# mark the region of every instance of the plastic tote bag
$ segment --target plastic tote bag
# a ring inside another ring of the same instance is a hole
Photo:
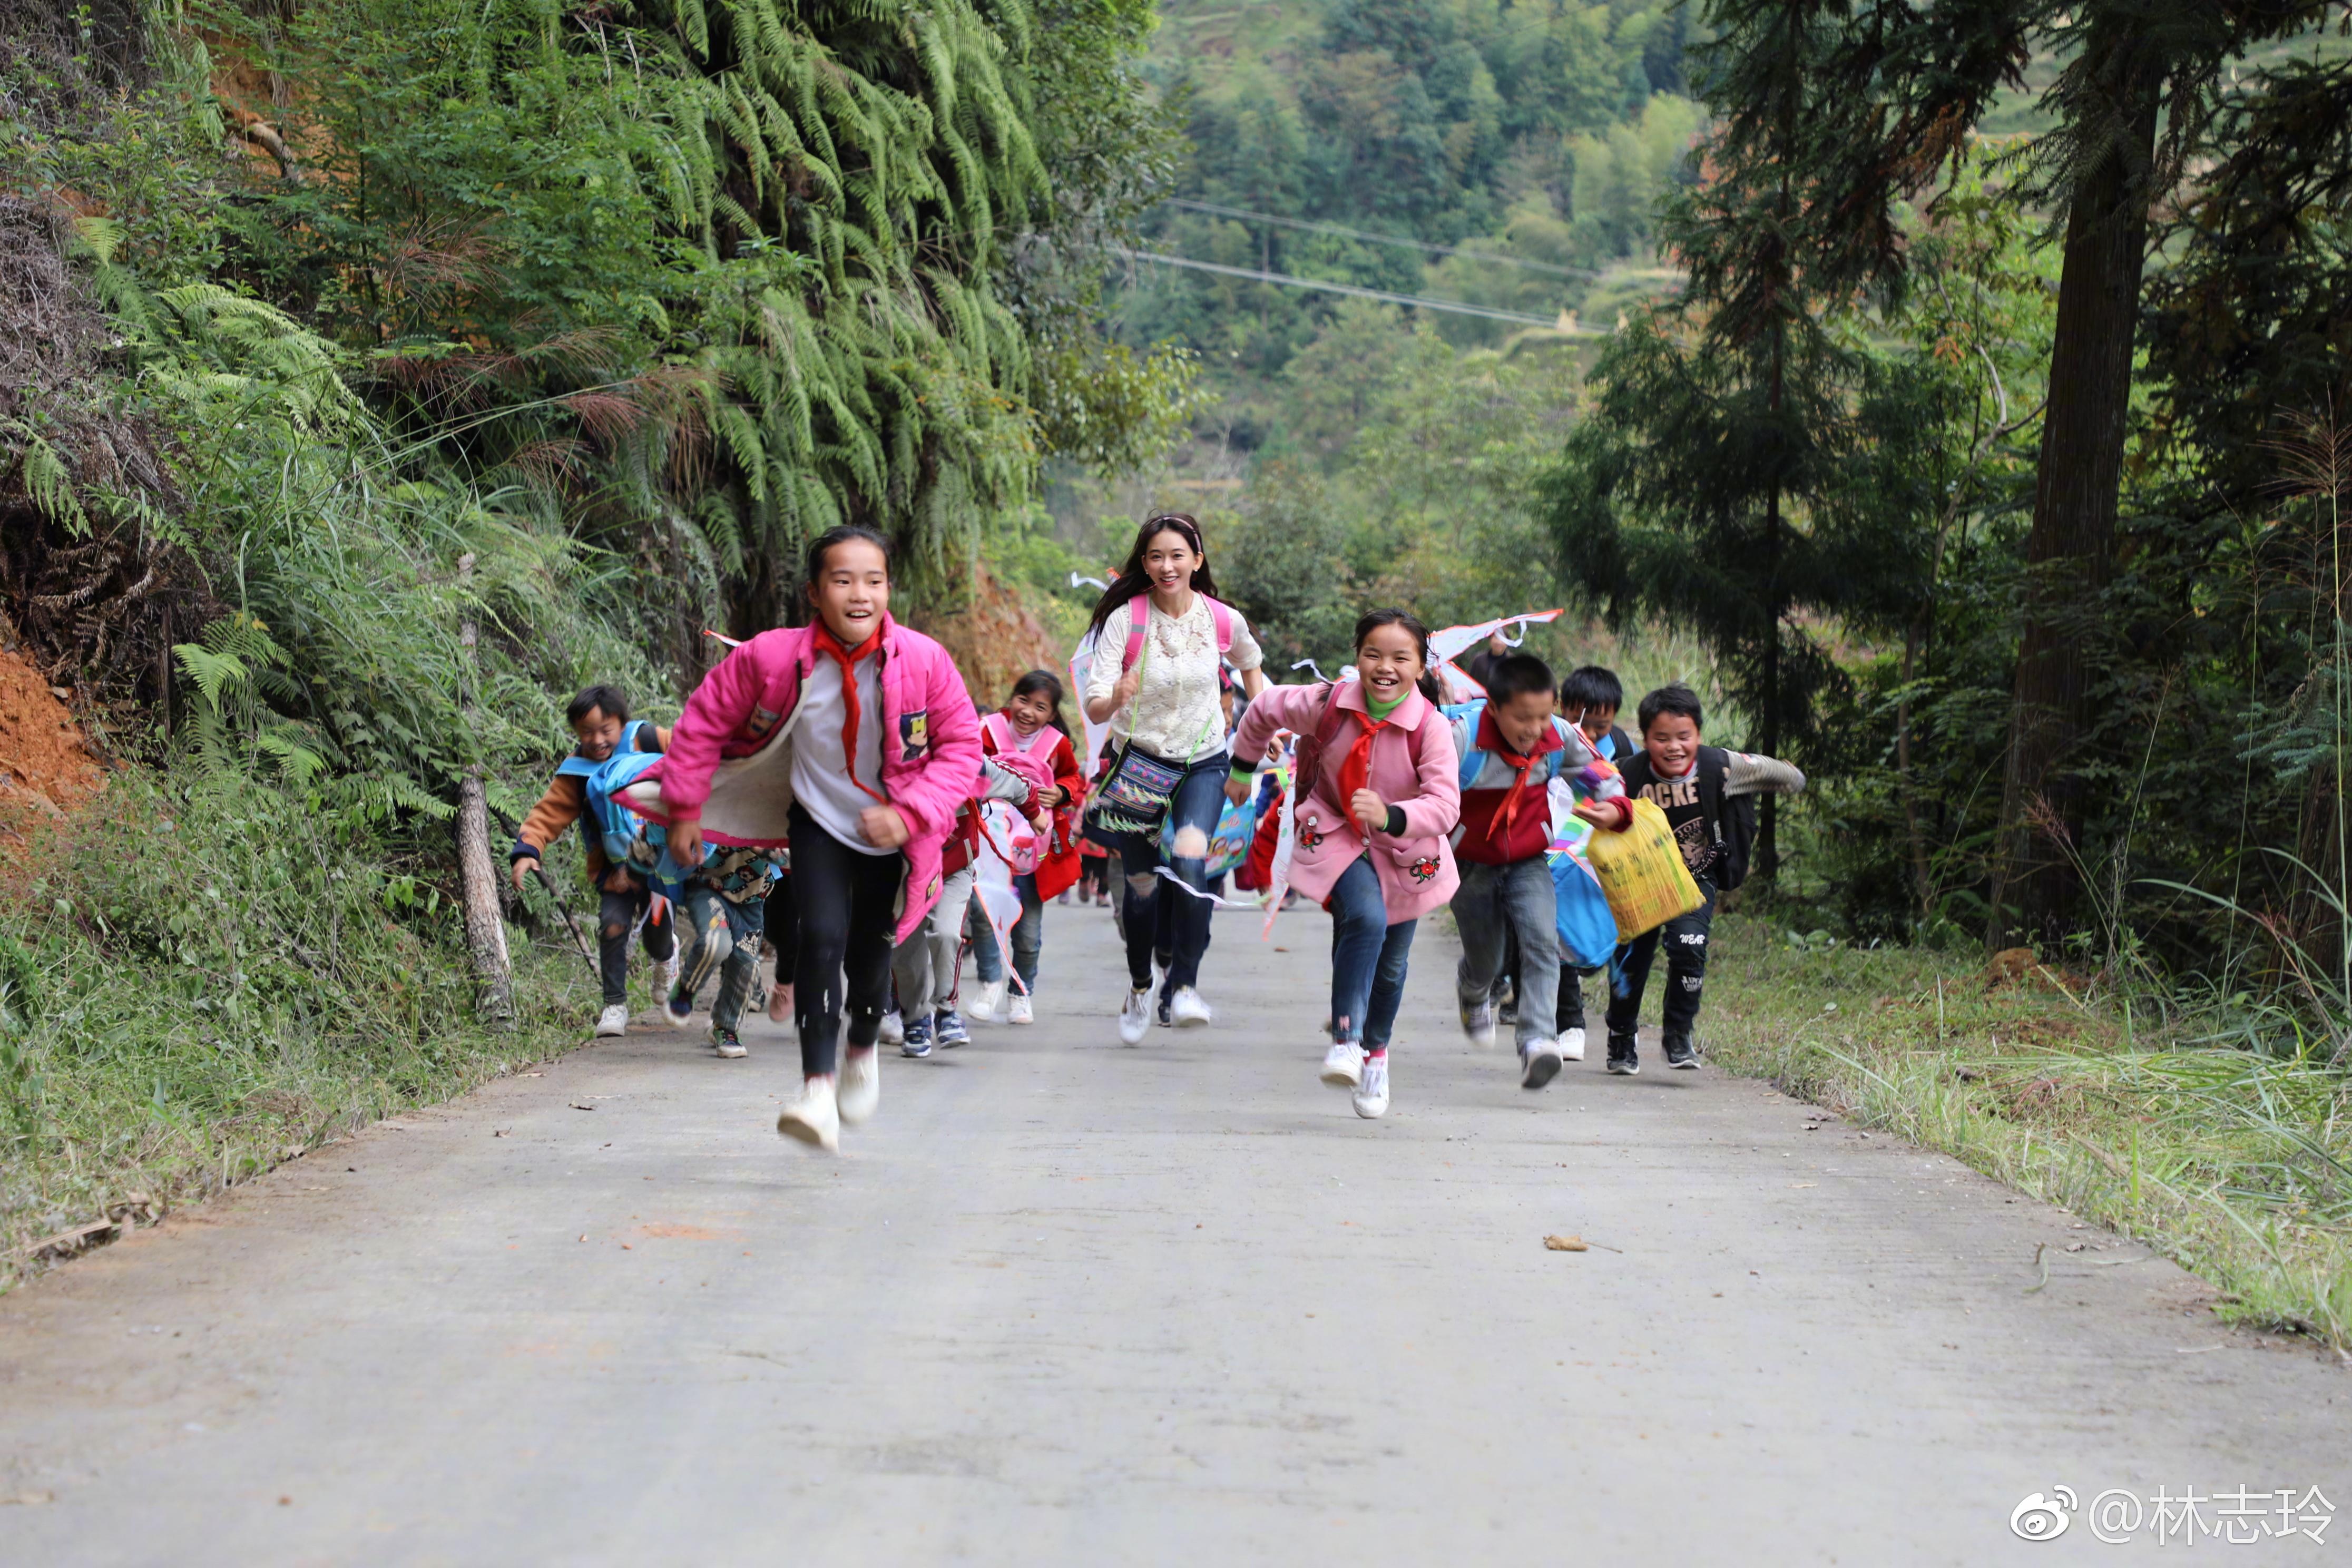
[[[1633,822],[1625,831],[1592,834],[1587,855],[1613,914],[1620,942],[1627,942],[1702,905],[1705,900],[1686,866],[1664,811],[1650,800],[1633,801]]]

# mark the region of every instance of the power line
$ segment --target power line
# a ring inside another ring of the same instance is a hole
[[[1137,251],[1113,247],[1110,251],[1128,259],[1379,301],[1563,331],[1577,336],[1609,336],[1604,330],[1571,324],[1562,325],[1561,318],[1549,318],[1454,300],[1392,292],[1263,270],[1209,262],[1153,252]]]
[[[1600,279],[1607,274],[1591,269],[1570,268],[1475,250],[1363,231],[1331,223],[1294,218],[1195,200],[1171,197],[1164,205],[1244,220],[1263,223],[1309,232],[1328,234],[1366,242],[1449,256],[1454,256],[1567,278]]]

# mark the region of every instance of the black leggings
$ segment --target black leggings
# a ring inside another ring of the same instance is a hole
[[[796,1020],[805,1075],[817,1076],[835,1072],[844,1012],[848,1014],[848,1045],[855,1049],[873,1047],[888,1002],[898,894],[907,870],[903,853],[877,856],[858,852],[839,842],[796,804],[789,818],[794,903],[799,919],[799,942],[794,972]]]
[[[786,870],[772,882],[766,898],[764,919],[766,943],[775,955],[775,973],[779,984],[793,984],[799,942],[799,925],[790,869]]]
[[[644,882],[607,870],[607,878],[627,884],[618,889],[608,886],[600,890],[599,939],[599,963],[604,1005],[625,1004],[628,947],[631,931],[640,915],[646,914],[653,893]],[[648,917],[643,930],[643,943],[647,955],[665,963],[675,950],[675,910],[665,910],[658,922]]]

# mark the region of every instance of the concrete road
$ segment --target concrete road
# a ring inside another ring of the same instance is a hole
[[[2342,1561],[2344,1529],[2279,1534],[2278,1488],[2352,1507],[2347,1374],[2308,1348],[2222,1329],[2189,1275],[1937,1158],[1817,1117],[1762,1086],[1708,1072],[1608,1079],[1591,1059],[1536,1095],[1518,1090],[1507,1052],[1470,1053],[1452,1027],[1450,944],[1426,932],[1400,1034],[1392,1113],[1369,1124],[1317,1081],[1328,927],[1301,912],[1261,945],[1255,915],[1221,915],[1206,975],[1219,1023],[1121,1049],[1111,1026],[1120,970],[1107,915],[1051,909],[1044,1021],[919,1063],[887,1058],[881,1116],[829,1161],[770,1131],[797,1053],[762,1022],[748,1062],[719,1063],[679,1034],[613,1041],[331,1147],[0,1299],[0,1503],[5,1563],[1959,1563],[2107,1561],[2082,1510],[2054,1542],[2012,1535],[2011,1511],[2031,1492],[2136,1493],[2141,1550],[2156,1550],[2150,1496],[2249,1491],[2268,1536],[2197,1545],[2229,1563]],[[1546,1251],[1556,1233],[1580,1234],[1596,1250]]]

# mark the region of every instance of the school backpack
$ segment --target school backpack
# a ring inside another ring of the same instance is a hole
[[[1555,733],[1563,742],[1562,746],[1549,755],[1540,782],[1546,784],[1561,776],[1570,753],[1568,726],[1565,721],[1556,717],[1551,720]],[[1464,747],[1460,759],[1459,788],[1467,791],[1486,765],[1489,753],[1476,748],[1474,742]],[[1484,699],[1471,702],[1444,706],[1439,710],[1449,721],[1462,719],[1468,721],[1469,733],[1475,743],[1479,720],[1487,705]]]
[[[594,832],[606,860],[616,865],[626,862],[646,820],[621,801],[622,792],[660,758],[660,752],[640,748],[637,742],[646,724],[626,724],[614,753],[600,763],[575,755],[566,759],[557,769],[558,775],[582,778],[586,806],[583,831]]]
[[[1734,891],[1745,883],[1758,827],[1758,805],[1753,794],[1728,797],[1725,792],[1729,755],[1723,748],[1702,745],[1698,752],[1696,774],[1702,817],[1717,853],[1706,876],[1719,892]],[[1635,794],[1655,779],[1645,751],[1629,759],[1624,767],[1628,794]]]

